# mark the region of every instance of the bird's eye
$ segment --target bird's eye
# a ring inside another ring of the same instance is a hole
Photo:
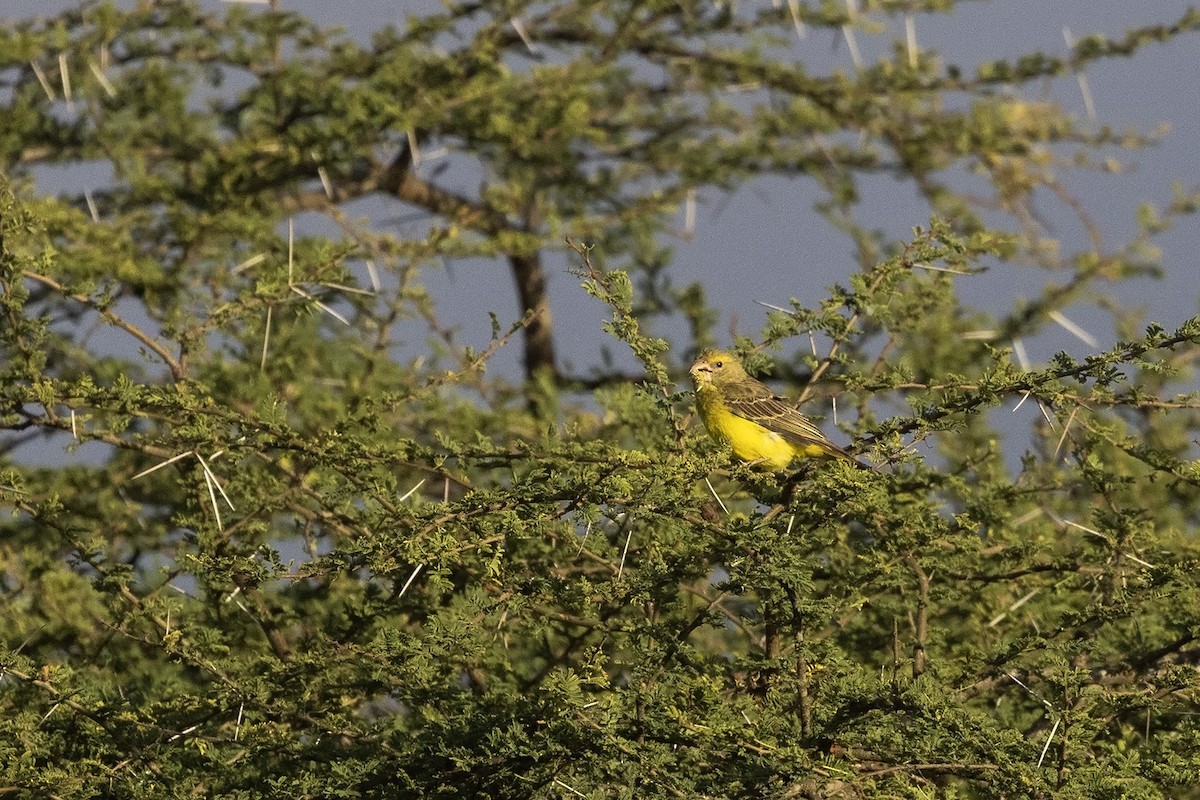
[[[719,360],[714,362],[714,366],[718,368],[724,367],[723,366],[723,362]]]

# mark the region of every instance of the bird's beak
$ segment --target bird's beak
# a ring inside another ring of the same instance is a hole
[[[690,367],[689,373],[694,381],[698,382],[710,380],[713,370],[711,366],[706,360],[699,360]]]

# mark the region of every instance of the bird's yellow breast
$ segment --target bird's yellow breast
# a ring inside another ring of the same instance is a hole
[[[777,471],[786,469],[796,455],[795,448],[781,436],[752,421],[733,414],[720,398],[715,389],[705,387],[697,390],[697,408],[702,421],[711,436],[715,439],[729,443],[735,455],[742,460],[761,463]]]

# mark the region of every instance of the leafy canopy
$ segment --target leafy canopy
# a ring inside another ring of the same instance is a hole
[[[1035,53],[963,68],[910,45],[849,72],[806,63],[788,49],[796,34],[858,36],[902,13],[948,13],[956,3],[766,4],[450,2],[358,41],[277,6],[98,3],[0,29],[0,431],[0,781],[14,797],[219,797],[1196,797],[1199,589],[1196,359],[1200,318],[1162,327],[1113,311],[1120,340],[1037,366],[1021,362],[1011,342],[1038,334],[1072,304],[1104,306],[1108,285],[1159,270],[1153,239],[1195,208],[1196,198],[1179,190],[1166,207],[1144,209],[1135,238],[1113,250],[1058,242],[1032,209],[1035,196],[1064,195],[1062,169],[1111,165],[1111,151],[1153,138],[1092,125],[1021,91],[1196,29],[1198,15],[1078,42],[1066,59]],[[788,478],[734,463],[693,426],[684,366],[718,336],[709,294],[737,291],[736,273],[719,286],[681,280],[666,242],[682,206],[767,176],[796,176],[820,190],[819,211],[853,246],[845,277],[816,309],[781,302],[756,339],[736,342],[749,368],[817,410],[838,399],[840,435],[879,470],[820,463]],[[477,258],[510,276],[521,310],[481,346],[465,347],[428,284],[444,258]],[[858,221],[863,181],[882,173],[910,183],[929,206],[932,220],[898,243]],[[1014,308],[970,308],[958,293],[976,272],[1040,269],[1045,290]],[[578,300],[606,310],[605,331],[575,331],[552,315],[545,274],[564,258],[578,277]],[[564,329],[601,351],[627,347],[644,370],[630,377],[599,359],[574,373],[556,355]],[[523,375],[487,371],[502,347],[521,348]]]

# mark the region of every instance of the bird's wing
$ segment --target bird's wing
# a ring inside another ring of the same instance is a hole
[[[833,454],[854,458],[833,443],[806,417],[783,400],[773,395],[765,385],[756,381],[751,384],[738,386],[727,393],[730,409],[735,415],[752,421],[778,434],[794,445],[803,447],[815,445]]]

